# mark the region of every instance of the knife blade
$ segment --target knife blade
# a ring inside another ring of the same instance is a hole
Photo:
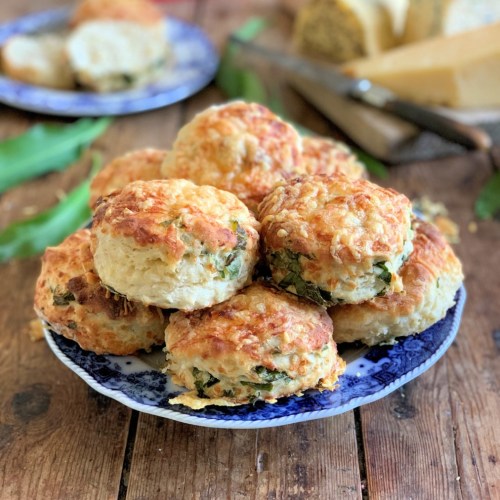
[[[392,114],[421,128],[432,132],[450,141],[461,145],[468,149],[475,150],[489,150],[492,145],[492,140],[488,133],[480,127],[463,123],[459,121],[446,117],[425,106],[419,105],[400,99],[390,90],[374,84],[366,79],[352,78],[332,68],[323,66],[300,57],[273,50],[243,39],[232,33],[228,40],[243,49],[260,56],[282,68],[319,83],[326,88],[344,97],[358,101],[372,107]]]

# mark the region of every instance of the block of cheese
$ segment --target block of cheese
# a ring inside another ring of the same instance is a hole
[[[382,0],[312,0],[299,11],[295,21],[294,36],[296,44],[300,50],[326,58],[334,62],[342,62],[361,57],[377,54],[395,45],[396,41],[391,15]]]
[[[402,43],[409,43],[434,36],[455,34],[496,22],[500,20],[500,0],[409,0],[408,9]]]
[[[500,22],[455,35],[438,37],[396,48],[374,57],[357,60],[343,65],[343,70],[352,76],[366,78],[393,91],[401,97],[419,103],[441,105],[461,108],[482,107],[500,104]]]

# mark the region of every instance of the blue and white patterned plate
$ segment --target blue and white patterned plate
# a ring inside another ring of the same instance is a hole
[[[164,74],[158,81],[142,88],[133,90],[102,94],[90,92],[57,90],[25,84],[0,75],[0,102],[17,108],[54,115],[81,116],[121,115],[135,113],[162,107],[177,102],[190,96],[205,87],[213,78],[217,69],[219,58],[215,48],[202,30],[197,26],[169,16],[165,20],[165,29],[166,37],[172,53],[172,63],[166,66]],[[0,26],[0,47],[11,35],[53,31],[66,26],[71,11],[66,8],[52,10],[39,12],[22,17]]]
[[[339,387],[334,391],[308,391],[301,397],[294,396],[281,399],[275,404],[259,402],[255,404],[229,408],[210,406],[202,410],[194,410],[178,405],[169,405],[168,400],[181,391],[160,370],[164,360],[164,355],[160,348],[154,353],[123,357],[98,355],[81,349],[76,343],[48,330],[44,331],[49,346],[60,360],[97,391],[139,411],[199,426],[236,429],[273,427],[333,416],[382,398],[430,368],[447,350],[457,334],[466,296],[463,286],[457,293],[456,303],[448,312],[446,317],[419,335],[402,338],[398,343],[389,346],[361,347],[347,344],[341,347],[340,353],[347,362],[346,372],[339,378]]]

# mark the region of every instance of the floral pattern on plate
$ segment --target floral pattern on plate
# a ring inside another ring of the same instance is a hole
[[[466,297],[466,290],[462,287],[457,293],[456,302],[444,318],[420,334],[401,338],[396,344],[370,347],[353,344],[339,345],[339,352],[347,363],[346,372],[340,377],[338,388],[334,391],[308,390],[302,397],[294,396],[280,399],[276,404],[260,403],[229,408],[209,406],[202,410],[195,410],[179,405],[169,405],[168,400],[183,389],[172,384],[168,376],[161,372],[164,356],[161,349],[135,356],[105,356],[82,350],[77,344],[47,329],[45,333],[49,345],[56,356],[97,391],[139,411],[195,425],[224,428],[262,428],[289,424],[336,415],[379,399],[426,371],[445,353],[457,334]]]

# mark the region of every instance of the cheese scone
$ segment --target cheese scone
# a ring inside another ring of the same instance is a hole
[[[263,400],[274,404],[278,398],[295,394],[300,395],[307,389],[334,390],[338,377],[345,371],[345,362],[338,356],[336,345],[332,338],[332,324],[325,310],[314,304],[260,283],[254,283],[226,301],[213,307],[188,313],[180,312],[173,313],[166,331],[167,369],[174,383],[186,387],[190,390],[168,401],[172,404],[182,404],[197,410],[208,405],[233,406]]]
[[[167,59],[167,45],[159,41],[157,35],[146,27],[130,21],[100,20],[95,20],[84,23],[76,28],[69,37],[66,46],[66,51],[70,66],[76,80],[82,87],[101,92],[117,91],[135,87],[143,86],[157,79],[164,70]]]
[[[301,162],[302,141],[297,131],[264,106],[258,104],[235,101],[227,104],[210,107],[197,115],[179,131],[172,150],[167,156],[162,169],[165,178],[186,178],[200,185],[204,184],[213,186],[233,193],[255,212],[258,204],[277,182],[291,177]]]
[[[259,219],[262,225],[261,234],[265,256],[274,280],[280,287],[326,306],[338,303],[357,303],[400,288],[401,284],[397,271],[412,250],[411,203],[407,197],[391,189],[386,189],[363,179],[353,181],[342,175],[331,177],[317,175],[298,177],[275,188],[259,206]]]
[[[76,7],[70,19],[70,24],[73,28],[86,22],[97,20],[104,20],[127,21],[134,22],[148,28],[164,38],[164,17],[162,12],[155,3],[149,0],[82,0]]]
[[[71,235],[58,246],[47,248],[42,258],[42,268],[36,283],[34,305],[37,315],[49,324],[53,330],[67,338],[76,341],[81,348],[101,354],[128,355],[142,349],[148,350],[155,345],[161,345],[164,341],[164,332],[167,322],[167,314],[160,309],[131,302],[120,296],[113,294],[102,286],[98,276],[95,271],[90,246],[90,230],[82,229]]]
[[[129,183],[138,180],[153,180],[162,178],[161,170],[161,166],[167,151],[150,148],[143,149],[132,151],[114,159],[101,170],[93,179],[90,186],[90,208],[94,207],[98,198],[109,194],[113,191],[122,188]]]
[[[40,34],[38,35],[15,35],[8,39],[1,51],[1,63],[4,73],[11,78],[30,84],[60,89],[71,89],[76,85],[65,55],[65,38],[57,34]]]
[[[338,305],[328,310],[334,325],[334,337],[337,342],[347,342],[360,341],[368,345],[391,342],[398,337],[420,333],[444,317],[447,311],[454,303],[455,295],[463,280],[461,263],[444,237],[436,227],[427,222],[419,221],[414,223],[416,233],[413,244],[414,248],[409,258],[400,271],[404,289],[398,293],[393,293],[354,305]]]
[[[232,194],[209,186],[197,186],[186,179],[138,181],[128,184],[120,191],[115,191],[98,202],[93,218],[92,237],[95,267],[104,284],[131,300],[160,307],[190,310],[209,306],[224,301],[250,281],[253,269],[258,257],[259,224],[244,204]]]
[[[301,164],[298,171],[305,175],[333,175],[342,174],[353,180],[367,177],[367,173],[363,164],[359,162],[356,157],[345,144],[328,138],[320,137],[304,137],[302,141],[303,148]]]

